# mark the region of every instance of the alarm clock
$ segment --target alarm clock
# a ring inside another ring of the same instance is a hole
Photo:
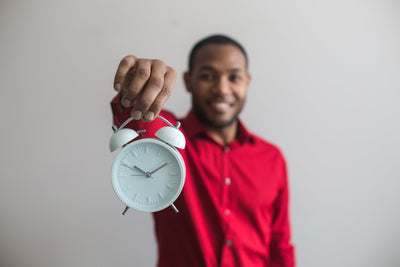
[[[179,129],[180,123],[178,122],[174,125],[161,116],[156,116],[169,126],[160,127],[155,134],[156,138],[143,138],[135,140],[144,129],[137,131],[127,128],[123,128],[134,118],[128,118],[118,129],[114,124],[113,128],[114,132],[109,143],[110,152],[122,147],[115,158],[112,165],[111,172],[111,178],[113,189],[120,201],[124,203],[126,207],[122,214],[124,215],[129,208],[145,212],[154,212],[162,210],[170,206],[178,213],[178,210],[173,203],[179,196],[183,188],[186,172],[185,163],[180,153],[177,148],[184,149],[185,145],[185,139],[182,133]]]

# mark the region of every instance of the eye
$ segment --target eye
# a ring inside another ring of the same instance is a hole
[[[235,74],[231,74],[229,77],[229,80],[234,83],[237,82],[238,82],[243,78],[239,75]]]
[[[210,73],[204,73],[200,75],[200,79],[206,81],[212,81],[214,79],[214,75]]]

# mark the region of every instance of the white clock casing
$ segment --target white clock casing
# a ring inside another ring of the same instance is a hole
[[[145,138],[133,142],[127,145],[119,152],[112,165],[111,175],[113,188],[118,197],[127,207],[146,212],[155,212],[172,205],[181,192],[185,181],[185,166],[184,161],[179,151],[170,145],[156,138]]]

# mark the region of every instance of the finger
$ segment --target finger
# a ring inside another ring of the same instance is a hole
[[[149,78],[147,83],[145,84],[145,88],[142,90],[140,95],[138,95],[134,101],[133,109],[134,119],[141,119],[143,114],[145,114],[152,105],[155,100],[164,87],[164,79],[166,70],[166,66],[163,62],[158,60],[153,60],[151,68],[151,74]],[[154,118],[154,113],[152,117],[150,112],[148,112],[146,119],[151,121],[153,116]]]
[[[144,118],[145,121],[149,121],[155,119],[159,114],[172,93],[176,80],[177,76],[176,71],[172,68],[168,67],[164,77],[164,85],[162,89],[159,93],[151,106],[147,112],[145,113]]]
[[[127,56],[122,59],[117,69],[116,74],[114,80],[114,88],[117,92],[121,91],[122,87],[125,83],[126,77],[129,71],[134,67],[137,60],[137,58],[136,57],[131,55],[132,56]]]
[[[147,59],[138,59],[133,72],[129,72],[129,79],[126,79],[124,86],[126,90],[124,97],[122,99],[122,104],[126,107],[132,107],[132,103],[140,94],[144,90],[146,85],[151,77],[152,73],[152,61]]]

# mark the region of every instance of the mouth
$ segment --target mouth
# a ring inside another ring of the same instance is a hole
[[[218,113],[223,113],[229,111],[233,105],[232,103],[226,102],[214,101],[216,102],[211,102],[210,105],[213,110]]]

